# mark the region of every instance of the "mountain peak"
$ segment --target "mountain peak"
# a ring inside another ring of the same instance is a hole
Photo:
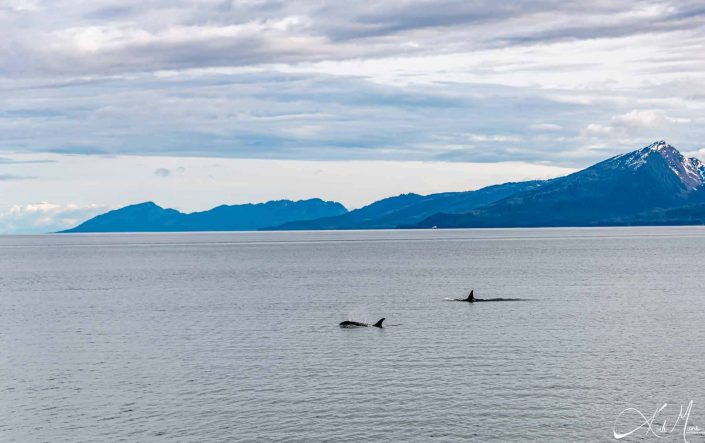
[[[641,164],[642,163],[637,161],[646,157],[652,154],[658,154],[668,161],[669,158],[672,159],[684,158],[678,150],[664,140],[659,140],[643,148],[636,151],[633,151],[627,155],[634,155],[637,162]]]
[[[681,181],[687,190],[690,191],[700,187],[705,183],[705,166],[696,158],[688,158],[682,155],[677,149],[663,141],[652,144],[652,149],[659,153],[670,169]]]
[[[126,206],[126,208],[153,208],[164,209],[152,201],[147,201],[145,202],[139,203]]]
[[[634,170],[638,170],[648,164],[659,164],[664,165],[675,175],[685,188],[687,192],[699,188],[705,184],[705,166],[697,158],[688,158],[682,155],[676,148],[669,144],[664,140],[659,140],[643,148],[615,157],[617,167],[625,167]]]
[[[658,152],[672,150],[676,150],[673,146],[669,144],[664,140],[659,140],[644,148],[644,150],[649,150]]]

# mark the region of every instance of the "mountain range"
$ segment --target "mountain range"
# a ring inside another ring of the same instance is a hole
[[[147,202],[128,206],[99,215],[71,229],[62,232],[67,233],[90,232],[165,232],[188,231],[248,231],[260,229],[267,226],[280,224],[295,220],[315,219],[343,214],[349,212],[341,203],[310,199],[299,201],[282,200],[256,204],[230,205],[222,205],[207,211],[186,214],[173,209],[165,209],[152,202]]]
[[[172,209],[164,209],[151,202],[130,206],[100,215],[66,232],[207,231],[222,230],[312,230],[350,229],[582,226],[705,224],[705,166],[698,159],[685,157],[675,148],[664,141],[658,141],[646,147],[614,157],[569,175],[552,179],[500,184],[473,191],[440,193],[428,195],[404,194],[379,200],[362,208],[349,211],[339,203],[314,199],[295,202],[283,200],[264,203],[216,207],[208,211],[185,214]]]

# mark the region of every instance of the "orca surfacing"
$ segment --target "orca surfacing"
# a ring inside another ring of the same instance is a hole
[[[502,298],[480,299],[474,297],[474,290],[471,291],[467,298],[463,299],[446,299],[446,300],[472,303],[479,302],[489,302],[510,301],[521,301],[526,299],[516,298]]]
[[[478,301],[474,296],[474,290],[471,290],[471,291],[467,298],[463,299],[452,299],[452,301],[468,302],[472,303],[476,301]]]
[[[365,327],[372,327],[383,328],[382,324],[385,319],[384,317],[374,324],[369,324],[360,322],[352,321],[343,321],[338,325],[342,328]]]

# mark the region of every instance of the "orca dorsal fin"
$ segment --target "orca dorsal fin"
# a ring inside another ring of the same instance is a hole
[[[372,326],[380,328],[384,327],[382,325],[382,324],[385,319],[386,318],[383,318],[381,319]]]
[[[466,301],[474,301],[474,290],[471,290],[471,291],[467,298],[466,297]]]

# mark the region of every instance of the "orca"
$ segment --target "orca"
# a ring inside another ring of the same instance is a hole
[[[476,301],[478,301],[478,299],[475,299],[474,294],[474,290],[471,290],[471,291],[467,298],[463,299],[452,299],[452,301],[468,302],[472,303]]]
[[[480,299],[474,297],[474,290],[471,291],[467,298],[463,299],[446,299],[446,300],[472,303],[479,302],[489,302],[510,301],[521,301],[526,299],[516,298],[502,298]]]
[[[352,321],[343,321],[338,325],[342,328],[365,327],[372,327],[383,328],[382,324],[385,319],[384,317],[374,324],[369,324],[360,322]]]

